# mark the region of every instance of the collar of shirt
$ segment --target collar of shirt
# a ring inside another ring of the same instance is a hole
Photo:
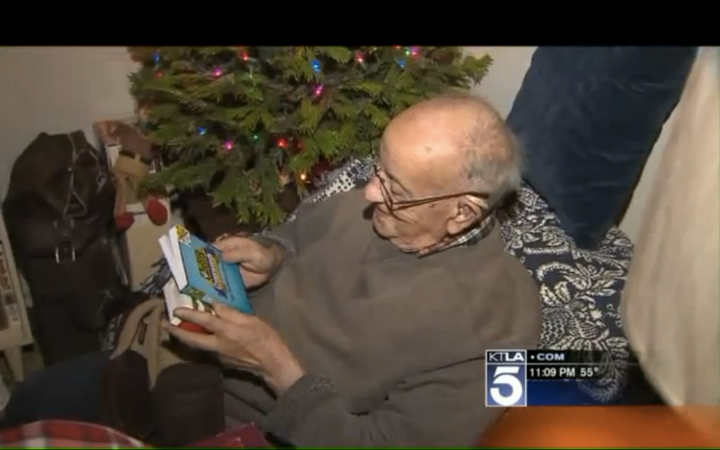
[[[496,215],[493,213],[487,217],[477,226],[472,228],[448,242],[442,242],[424,249],[415,252],[416,256],[423,257],[443,251],[453,247],[474,245],[488,235],[497,223]]]

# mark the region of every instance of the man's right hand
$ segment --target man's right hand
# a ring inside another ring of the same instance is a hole
[[[283,252],[279,245],[266,245],[248,237],[231,236],[218,240],[214,244],[222,253],[223,260],[228,262],[237,263],[246,288],[254,288],[260,286],[268,281],[278,269],[282,263],[283,256]]]

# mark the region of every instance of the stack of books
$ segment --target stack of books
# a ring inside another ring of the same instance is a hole
[[[171,324],[193,331],[205,332],[196,325],[185,322],[174,316],[175,309],[182,307],[213,313],[212,305],[216,302],[220,302],[247,314],[251,314],[252,310],[244,283],[237,264],[223,261],[219,249],[195,236],[182,226],[176,225],[159,239],[160,246],[171,272],[172,276],[164,286],[163,291]]]

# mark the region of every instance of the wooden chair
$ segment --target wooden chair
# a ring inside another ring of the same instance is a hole
[[[26,299],[22,283],[16,265],[2,214],[0,212],[0,350],[6,358],[13,377],[14,381],[23,381],[25,374],[22,353],[22,347],[33,343],[33,337],[31,331],[26,308],[30,299]]]

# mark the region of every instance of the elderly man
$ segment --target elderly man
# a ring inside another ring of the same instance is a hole
[[[412,446],[471,446],[496,416],[499,410],[485,407],[484,351],[495,348],[532,348],[538,345],[541,323],[540,302],[536,286],[520,263],[505,252],[492,207],[519,183],[519,155],[500,116],[483,101],[470,97],[442,97],[417,104],[396,117],[385,131],[377,159],[376,176],[364,189],[341,194],[299,212],[298,219],[260,238],[229,237],[217,243],[226,260],[238,262],[246,284],[254,291],[252,317],[221,307],[216,315],[186,310],[176,314],[209,330],[209,336],[169,326],[167,331],[190,346],[216,352],[227,366],[256,373],[263,383],[226,378],[226,426],[253,420],[274,436],[298,446],[385,447]]]

